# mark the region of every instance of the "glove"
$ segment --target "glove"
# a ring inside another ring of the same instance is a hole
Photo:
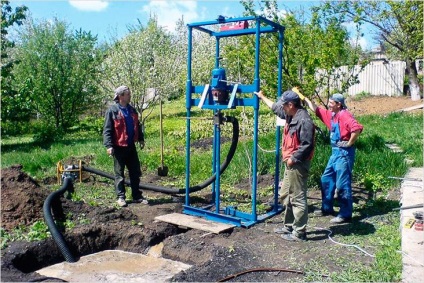
[[[351,147],[348,145],[348,141],[340,141],[336,143],[337,147],[342,147],[346,148],[347,147]]]
[[[140,141],[139,144],[141,150],[144,148],[145,144],[145,142],[144,141]]]

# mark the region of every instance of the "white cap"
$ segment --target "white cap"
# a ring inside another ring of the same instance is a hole
[[[123,95],[123,94],[125,91],[129,91],[129,87],[128,87],[124,85],[120,86],[115,90],[114,99],[112,100],[116,101],[118,100],[118,96]]]

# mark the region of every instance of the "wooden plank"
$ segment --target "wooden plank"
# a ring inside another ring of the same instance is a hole
[[[397,112],[406,112],[416,110],[424,107],[424,104],[420,104],[418,105],[417,105],[406,108],[395,111]]]
[[[386,145],[385,143],[386,147],[387,147],[392,150],[392,151],[396,153],[400,153],[404,151],[396,144],[391,144],[387,143]]]
[[[210,232],[217,234],[227,230],[235,227],[235,225],[228,224],[211,221],[203,218],[184,214],[177,213],[165,214],[167,215],[156,216],[155,219],[161,221],[177,225],[200,230]]]

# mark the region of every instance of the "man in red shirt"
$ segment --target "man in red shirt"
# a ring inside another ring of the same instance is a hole
[[[353,210],[352,189],[351,185],[352,179],[352,173],[355,155],[355,143],[363,129],[362,125],[358,123],[351,113],[347,109],[344,98],[342,94],[337,93],[329,98],[328,110],[322,107],[317,107],[312,101],[305,97],[305,100],[309,107],[326,126],[330,131],[330,141],[332,148],[332,153],[323,174],[321,179],[322,206],[319,215],[330,215],[334,214],[333,204],[335,191],[337,190],[338,201],[340,208],[337,217],[331,219],[330,223],[341,223],[351,221]]]
[[[311,161],[314,151],[314,137],[315,127],[311,118],[307,110],[302,107],[299,95],[292,91],[288,91],[284,92],[279,100],[275,103],[269,99],[261,91],[256,95],[279,117],[287,120],[284,129],[282,151],[282,156],[285,167],[283,181],[283,190],[285,197],[283,201],[285,207],[284,226],[280,228],[274,229],[276,233],[282,234],[281,236],[284,240],[293,241],[302,241],[306,240],[306,228],[308,220],[307,193],[307,180],[309,176]]]

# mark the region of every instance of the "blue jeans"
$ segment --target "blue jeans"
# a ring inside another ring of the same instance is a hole
[[[321,177],[321,182],[322,204],[321,210],[325,213],[333,214],[334,210],[333,206],[335,190],[337,189],[338,193],[338,198],[337,198],[340,208],[338,216],[344,218],[351,218],[353,210],[352,189],[351,185],[352,179],[352,171],[354,162],[355,150],[354,148],[344,149],[333,147],[332,153],[322,176]]]

